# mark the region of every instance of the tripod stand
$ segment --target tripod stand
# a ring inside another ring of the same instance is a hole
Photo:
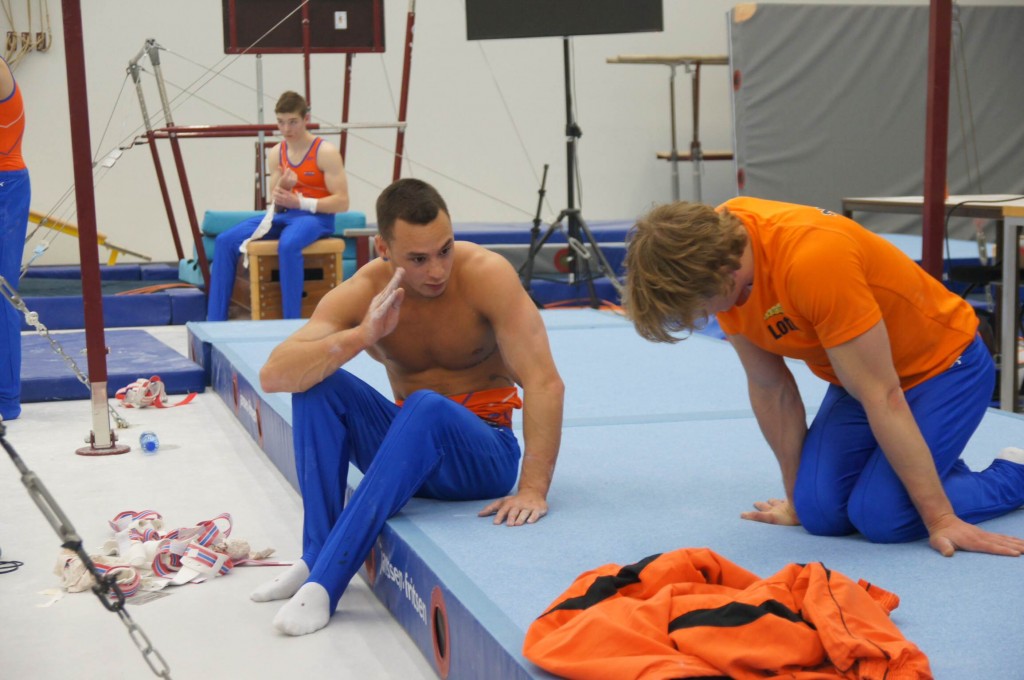
[[[531,233],[531,243],[526,262],[520,268],[519,272],[525,287],[529,293],[533,267],[533,260],[550,237],[566,223],[566,236],[569,248],[566,260],[570,283],[586,281],[591,307],[597,309],[600,305],[593,282],[595,274],[591,267],[591,259],[596,260],[595,269],[602,275],[606,276],[621,298],[622,286],[604,255],[575,203],[575,183],[577,178],[576,159],[576,144],[582,133],[575,120],[572,96],[572,80],[569,38],[563,36],[563,58],[566,108],[567,198],[567,207],[561,211],[542,237],[538,237],[540,204]],[[543,201],[546,166],[540,194]]]

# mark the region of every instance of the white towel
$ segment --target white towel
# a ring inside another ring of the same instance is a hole
[[[257,227],[251,236],[243,241],[239,247],[239,251],[243,257],[243,266],[248,268],[249,264],[247,245],[251,240],[259,240],[270,231],[275,210],[275,203],[270,203],[267,208],[266,213]]]

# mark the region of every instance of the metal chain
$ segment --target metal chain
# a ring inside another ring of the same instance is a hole
[[[112,573],[101,574],[83,546],[82,540],[67,516],[38,476],[28,468],[13,447],[6,439],[6,426],[0,417],[0,446],[6,451],[21,475],[21,480],[31,498],[61,540],[62,547],[74,551],[93,578],[94,584],[91,589],[105,609],[116,612],[129,631],[130,636],[151,669],[159,677],[171,679],[169,667],[163,657],[152,645],[148,637],[125,610],[125,597],[117,582],[116,577]]]
[[[37,334],[47,339],[53,349],[69,366],[78,379],[87,389],[91,389],[90,383],[87,376],[82,372],[73,358],[65,352],[63,348],[50,333],[46,326],[39,320],[38,313],[30,310],[18,293],[7,281],[4,277],[0,274],[0,292],[15,309],[23,314],[27,324],[35,329]],[[108,412],[115,422],[118,428],[128,428],[130,424],[110,406],[108,401]]]
[[[170,669],[160,652],[153,646],[145,632],[134,621],[122,606],[117,612],[122,621],[129,631],[130,636],[154,674],[160,677],[170,679]]]

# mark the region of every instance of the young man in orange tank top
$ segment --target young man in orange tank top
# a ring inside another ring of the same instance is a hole
[[[334,233],[334,214],[349,210],[347,179],[340,154],[336,147],[308,131],[309,113],[305,98],[290,90],[281,95],[275,107],[278,127],[283,140],[267,153],[267,166],[270,170],[269,186],[273,187],[271,198],[275,211],[265,233],[257,233],[265,216],[255,216],[218,235],[215,242],[208,303],[208,321],[227,320],[240,249],[252,237],[279,240],[278,253],[283,318],[300,318],[304,275],[302,249]]]
[[[386,521],[414,496],[447,500],[494,499],[479,514],[513,527],[536,522],[548,512],[547,496],[560,443],[564,387],[554,363],[542,319],[508,260],[478,245],[454,240],[448,208],[434,188],[418,179],[401,179],[386,189],[377,201],[377,257],[323,298],[308,323],[274,349],[260,373],[262,388],[269,392],[291,392],[296,464],[304,505],[303,557],[284,573],[252,594],[257,602],[290,598],[273,623],[291,636],[311,633],[327,625],[347,584],[361,566]],[[347,362],[364,351],[386,367],[394,402],[343,368]],[[511,409],[523,406],[523,455],[517,491],[513,494],[520,457],[519,443],[511,427]],[[347,505],[343,506],[349,461],[366,473]]]
[[[22,139],[25,127],[25,112],[20,89],[8,64],[0,58],[0,273],[13,291],[18,288],[29,214],[31,191],[29,173],[21,153]],[[21,316],[6,300],[0,299],[0,373],[0,415],[5,420],[12,420],[20,416]]]
[[[1007,448],[984,471],[972,472],[959,457],[989,405],[996,377],[993,361],[977,332],[978,319],[968,303],[952,293],[887,240],[828,210],[739,196],[717,208],[684,201],[657,207],[639,219],[628,240],[626,305],[639,333],[650,341],[675,342],[674,332],[694,330],[715,314],[745,369],[753,412],[781,468],[785,497],[757,503],[742,518],[774,524],[802,525],[816,536],[860,533],[873,542],[900,542],[929,538],[931,547],[947,557],[959,549],[1019,557],[1024,550],[1024,540],[983,530],[975,524],[1024,506],[1024,450]],[[796,382],[783,359],[802,359],[814,373],[830,384],[810,428]]]

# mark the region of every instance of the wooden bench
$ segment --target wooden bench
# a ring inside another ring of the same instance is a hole
[[[248,243],[249,263],[248,270],[243,265],[243,258],[239,259],[232,301],[250,312],[252,320],[283,318],[279,277],[278,240],[259,240]],[[342,256],[345,249],[345,241],[340,238],[329,238],[316,241],[302,251],[304,262],[304,281],[302,299],[302,318],[309,318],[322,297],[341,282],[343,278]]]

